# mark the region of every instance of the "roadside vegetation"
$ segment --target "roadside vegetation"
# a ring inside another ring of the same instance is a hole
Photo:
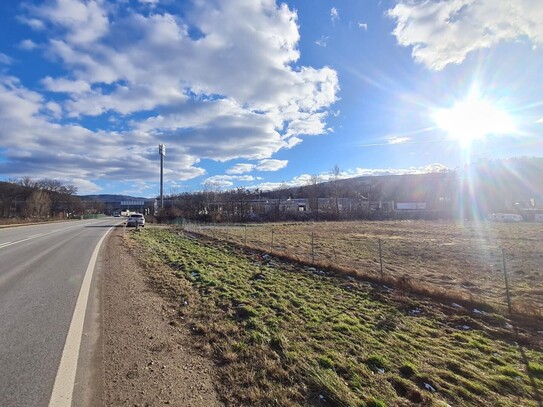
[[[256,249],[266,251],[285,258],[368,278],[381,278],[381,259],[383,276],[391,282],[401,280],[404,287],[407,283],[412,290],[440,296],[446,295],[457,300],[488,305],[507,313],[504,271],[504,255],[510,291],[511,303],[515,312],[537,318],[543,323],[543,259],[543,223],[451,222],[418,221],[357,221],[353,222],[299,222],[245,225],[203,225],[186,223],[185,229]],[[381,257],[379,253],[379,243],[381,243]]]
[[[179,308],[179,318],[169,323],[192,330],[196,346],[215,360],[220,377],[218,390],[228,405],[315,406],[406,406],[410,405],[461,406],[542,406],[543,371],[542,332],[514,326],[503,316],[450,303],[433,301],[382,285],[280,259],[268,254],[174,229],[150,227],[127,235],[127,242],[146,269],[152,284]]]
[[[0,224],[7,224],[31,222],[72,218],[77,214],[83,213],[83,207],[80,198],[76,196],[77,191],[77,187],[71,185],[67,185],[58,180],[47,178],[34,180],[29,177],[24,177],[17,180],[10,180],[7,182],[0,181]]]

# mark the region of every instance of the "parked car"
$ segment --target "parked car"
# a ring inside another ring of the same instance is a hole
[[[133,214],[131,214],[127,220],[126,226],[129,227],[144,226],[145,224],[145,220],[144,215],[137,213]]]

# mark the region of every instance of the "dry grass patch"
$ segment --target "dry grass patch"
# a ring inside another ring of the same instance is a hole
[[[463,223],[428,221],[386,221],[380,222],[359,221],[351,222],[291,223],[223,226],[189,227],[199,233],[266,251],[302,262],[313,263],[320,267],[329,267],[380,279],[379,238],[382,244],[383,273],[385,277],[396,279],[402,276],[408,276],[413,287],[424,287],[428,291],[445,292],[471,302],[488,303],[504,309],[506,304],[502,256],[502,249],[505,250],[513,307],[522,314],[543,317],[543,238],[543,223],[507,223],[473,222]]]
[[[539,389],[543,384],[540,374],[543,357],[540,335],[527,331],[519,331],[524,345],[519,349],[517,336],[503,317],[479,314],[408,295],[381,285],[366,283],[218,242],[164,229],[148,228],[129,235],[141,246],[134,254],[140,253],[155,284],[179,304],[179,321],[173,321],[192,330],[197,347],[211,355],[220,367],[221,382],[218,391],[229,405],[299,406],[308,405],[366,406],[379,405],[454,405],[462,406],[515,405],[538,406]],[[512,377],[517,370],[522,375]]]

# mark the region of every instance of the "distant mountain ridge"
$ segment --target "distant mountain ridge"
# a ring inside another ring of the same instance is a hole
[[[97,194],[95,195],[81,195],[79,196],[81,200],[86,201],[110,202],[117,201],[124,201],[145,200],[153,199],[155,198],[137,197],[125,195],[107,194]]]

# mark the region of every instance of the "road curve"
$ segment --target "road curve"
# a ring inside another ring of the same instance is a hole
[[[119,219],[110,218],[102,220],[90,220],[27,226],[0,230],[0,371],[0,406],[48,406],[68,333],[82,284],[93,253],[100,240],[114,225],[119,224]]]

